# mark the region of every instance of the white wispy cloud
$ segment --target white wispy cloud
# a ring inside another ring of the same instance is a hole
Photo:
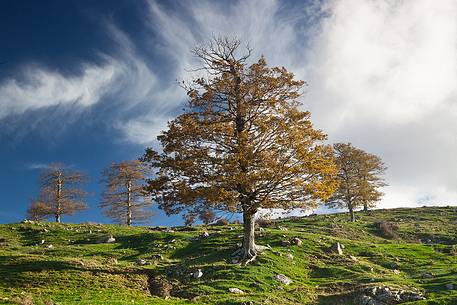
[[[30,164],[26,164],[25,167],[30,170],[40,170],[49,168],[49,164],[45,163],[28,163]]]
[[[28,110],[38,109],[44,107],[63,104],[73,104],[79,106],[85,107],[95,104],[106,93],[110,85],[116,78],[118,72],[116,67],[111,65],[103,66],[87,65],[83,67],[81,75],[73,76],[65,76],[58,72],[48,70],[47,68],[35,66],[29,67],[24,67],[20,74],[24,78],[20,80],[14,78],[8,79],[0,83],[0,119],[12,114],[20,114]]]

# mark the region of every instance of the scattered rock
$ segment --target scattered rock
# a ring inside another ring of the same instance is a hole
[[[291,239],[290,242],[290,243],[294,245],[301,246],[303,244],[302,240],[296,237],[295,237]]]
[[[150,258],[154,260],[163,260],[163,256],[160,254],[152,254]]]
[[[447,290],[454,290],[454,285],[451,283],[447,284],[445,285],[447,286],[445,286]]]
[[[288,231],[288,228],[280,226],[277,228],[282,231]]]
[[[279,275],[276,275],[275,279],[286,285],[290,285],[288,284],[292,283],[292,280],[286,276],[282,274],[277,274]]]
[[[288,240],[283,240],[280,242],[281,246],[287,247],[285,246],[290,246],[290,241]]]
[[[192,273],[192,276],[196,279],[198,279],[202,277],[203,275],[203,273],[201,269],[198,269]]]
[[[399,265],[396,263],[391,263],[389,266],[390,269],[399,269]]]
[[[360,260],[356,259],[358,258],[350,255],[349,258],[351,260],[354,262],[358,262]]]
[[[396,269],[395,268],[392,272],[397,275],[399,275],[401,273],[400,270]]]
[[[235,258],[231,260],[231,263],[234,264],[238,264],[239,262],[239,260]]]
[[[151,263],[143,259],[139,259],[135,261],[135,264],[139,266],[141,266],[150,265]]]
[[[329,252],[334,253],[339,255],[343,255],[343,251],[340,243],[338,242],[336,243],[334,243],[328,250]]]
[[[423,274],[422,273],[422,278],[425,279],[429,279],[434,277],[434,275],[432,273],[428,272]]]
[[[294,258],[292,254],[290,253],[289,252],[286,256],[289,260],[293,260]]]
[[[47,245],[44,247],[47,249],[52,249],[55,247],[51,244]]]
[[[200,236],[202,238],[208,238],[209,237],[209,233],[207,231],[203,232]]]
[[[112,236],[108,237],[106,237],[99,240],[98,241],[97,243],[112,243],[116,242],[116,239]]]
[[[45,240],[41,240],[40,243],[41,245],[45,243]]]
[[[240,290],[242,289],[234,288],[229,288],[229,292],[236,294],[244,294],[244,291]]]

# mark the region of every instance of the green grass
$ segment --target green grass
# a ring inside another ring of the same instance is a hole
[[[239,225],[186,228],[175,228],[173,232],[140,227],[88,224],[77,225],[46,223],[0,225],[0,304],[44,304],[250,304],[352,304],[344,299],[357,287],[380,285],[417,288],[425,293],[426,300],[407,304],[457,304],[457,290],[446,290],[446,284],[452,283],[457,287],[457,207],[379,210],[366,213],[359,212],[357,223],[349,223],[347,214],[322,215],[276,221],[273,226],[257,233],[257,244],[272,246],[272,251],[265,251],[251,266],[243,267],[232,263],[231,253],[236,250],[242,231]],[[150,295],[148,280],[160,275],[175,285],[173,297],[166,299]],[[379,221],[389,221],[399,224],[398,239],[385,239],[373,223]],[[340,256],[327,253],[327,247],[338,241],[344,245],[344,255]],[[282,247],[281,241],[298,236],[304,243],[300,246]],[[294,281],[286,287],[273,278],[278,274],[284,274]],[[112,235],[117,239],[114,244],[98,244],[97,240]],[[203,270],[202,278],[195,280],[189,274],[198,268]],[[150,261],[152,265],[138,266],[134,262],[141,258]],[[243,295],[229,293],[228,289],[234,287],[244,290]],[[205,230],[211,234],[209,238],[203,239],[198,236]],[[153,254],[162,254],[163,260],[151,260]],[[427,272],[434,274],[430,279],[422,276]],[[294,256],[293,261],[287,258],[288,251]],[[400,275],[393,272],[393,268],[400,269]],[[50,244],[54,245],[52,249],[45,248]],[[45,239],[44,245],[38,244]]]

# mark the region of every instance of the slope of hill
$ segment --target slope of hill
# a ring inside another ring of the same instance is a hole
[[[0,304],[317,304],[382,304],[364,293],[376,286],[379,292],[387,287],[392,291],[410,291],[413,296],[424,296],[425,300],[408,301],[403,304],[457,304],[457,207],[380,210],[360,214],[356,223],[347,223],[347,214],[322,215],[276,221],[257,231],[257,244],[272,246],[247,267],[240,266],[231,255],[240,243],[241,225],[199,227],[157,228],[91,224],[76,225],[47,223],[0,224]],[[329,248],[337,242],[344,246],[342,254],[329,252]],[[286,285],[277,279],[277,275],[284,275],[293,282]],[[106,242],[111,235],[115,242]],[[206,230],[210,236],[201,235]]]

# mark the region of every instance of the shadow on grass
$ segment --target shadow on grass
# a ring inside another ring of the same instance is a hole
[[[110,268],[105,266],[95,267],[80,265],[76,262],[68,262],[56,260],[32,260],[23,258],[19,258],[16,256],[0,256],[0,286],[13,287],[32,287],[42,285],[43,283],[37,280],[37,278],[26,273],[33,273],[63,271],[92,272],[93,275],[99,274],[125,275],[138,274],[149,274],[151,270],[145,269],[131,269],[123,267],[122,269],[114,268]],[[50,283],[54,281],[50,278]]]

